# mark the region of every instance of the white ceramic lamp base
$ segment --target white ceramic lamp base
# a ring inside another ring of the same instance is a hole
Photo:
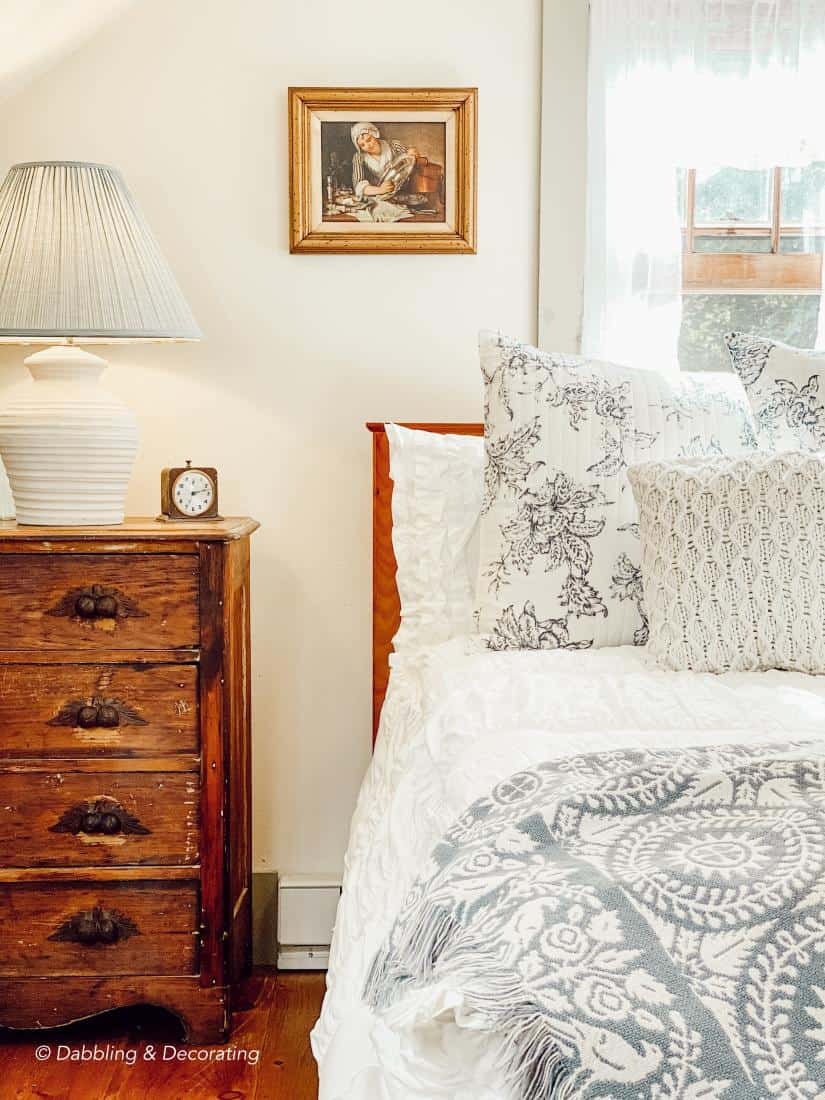
[[[121,401],[98,384],[107,361],[76,346],[56,346],[34,354],[24,360],[33,378],[9,393],[9,399],[0,410],[0,450],[14,497],[17,522],[23,524],[54,526],[116,525],[123,522],[126,492],[137,449],[139,431],[135,417]]]

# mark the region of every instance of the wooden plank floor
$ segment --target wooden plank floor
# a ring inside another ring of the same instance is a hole
[[[317,1100],[317,1076],[308,1036],[321,1008],[325,974],[288,972],[276,976],[275,970],[258,968],[246,984],[239,1009],[235,1014],[231,1041],[224,1047],[183,1046],[180,1023],[162,1010],[139,1007],[119,1010],[68,1027],[43,1031],[13,1031],[0,1029],[0,1095],[3,1100],[216,1100]],[[58,1056],[67,1049],[78,1057],[85,1051],[102,1051],[100,1060],[81,1062]],[[186,1060],[162,1060],[166,1044],[188,1055]],[[34,1051],[43,1046],[50,1048],[50,1058],[39,1062]],[[213,1060],[219,1051],[235,1055],[233,1060]],[[250,1051],[260,1052],[256,1066],[249,1055]],[[157,1054],[153,1061],[146,1056],[151,1046]]]

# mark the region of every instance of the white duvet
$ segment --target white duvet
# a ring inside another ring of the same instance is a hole
[[[363,785],[351,829],[343,894],[333,941],[326,999],[311,1041],[320,1071],[320,1100],[511,1100],[495,1060],[495,1045],[464,1008],[460,990],[440,988],[406,997],[389,1017],[379,1020],[362,1004],[361,993],[368,967],[431,848],[465,807],[514,770],[555,757],[607,748],[695,745],[825,736],[825,678],[778,672],[713,675],[654,671],[645,664],[644,651],[631,648],[572,651],[492,653],[480,650],[476,639],[457,639],[410,657],[395,660],[375,755]]]

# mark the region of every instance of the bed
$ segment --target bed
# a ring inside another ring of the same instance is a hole
[[[515,1094],[503,1068],[500,1049],[455,989],[405,997],[393,1013],[377,1013],[367,1006],[362,994],[374,959],[432,849],[454,821],[501,780],[551,758],[628,749],[763,743],[821,738],[825,727],[825,679],[788,672],[736,673],[720,676],[650,670],[640,650],[631,646],[585,650],[488,652],[480,649],[472,637],[455,638],[424,651],[402,657],[390,653],[400,605],[395,585],[388,447],[382,425],[369,425],[373,441],[373,693],[377,745],[358,799],[346,857],[344,887],[332,947],[326,999],[311,1041],[320,1068],[320,1100],[510,1100]],[[424,431],[481,434],[481,425],[415,425]],[[698,1100],[718,1095],[698,1088],[677,1093]],[[607,1091],[599,1095],[628,1097],[647,1093]],[[729,1095],[760,1097],[746,1088]],[[825,1091],[803,1092],[807,1096],[824,1096]]]

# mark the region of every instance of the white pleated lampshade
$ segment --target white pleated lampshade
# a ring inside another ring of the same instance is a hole
[[[147,224],[118,171],[108,166],[78,162],[38,162],[13,165],[0,189],[0,341],[50,342],[64,338],[99,341],[199,339],[201,334],[188,305]]]

